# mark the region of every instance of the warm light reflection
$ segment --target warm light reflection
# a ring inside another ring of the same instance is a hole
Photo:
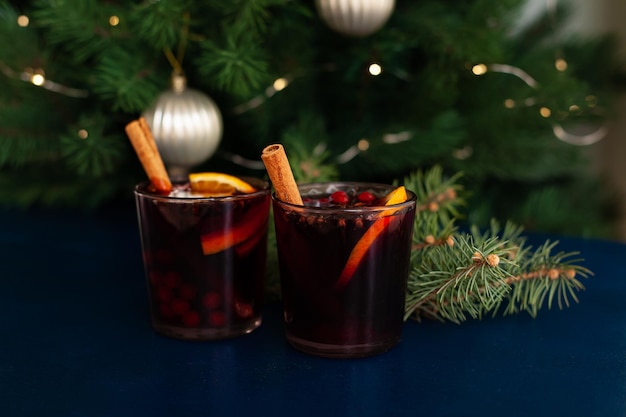
[[[555,66],[558,71],[564,71],[566,70],[568,66],[567,61],[561,58],[560,58],[555,61]]]
[[[542,117],[546,118],[550,117],[552,113],[550,109],[546,107],[541,107],[539,111]]]
[[[80,129],[77,133],[80,139],[87,139],[89,135],[87,130],[83,129]]]
[[[277,91],[280,91],[287,87],[288,85],[289,84],[287,79],[285,78],[279,78],[275,80],[273,84],[273,88]]]
[[[34,70],[27,68],[25,73],[29,74],[30,78],[30,82],[34,84],[34,85],[41,86],[46,82],[46,78],[42,69],[41,68]]]
[[[379,64],[375,63],[373,63],[369,66],[368,70],[371,75],[376,76],[380,75],[382,72],[382,68]]]
[[[118,16],[110,16],[109,20],[109,24],[112,26],[117,26],[120,22],[120,20]]]
[[[360,151],[365,151],[369,148],[370,144],[368,140],[366,139],[361,139],[360,141],[359,139],[357,146]]]
[[[472,67],[472,71],[474,75],[482,75],[486,73],[487,71],[487,66],[484,64],[477,64]]]
[[[17,19],[17,24],[21,27],[27,27],[29,24],[29,18],[25,15],[19,15]]]
[[[512,99],[506,99],[504,102],[504,106],[509,109],[510,109],[514,108],[516,104],[514,100]]]

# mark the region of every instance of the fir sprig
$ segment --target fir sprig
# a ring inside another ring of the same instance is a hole
[[[511,277],[506,280],[507,285],[511,286],[512,290],[507,298],[499,303],[498,308],[501,304],[508,303],[504,309],[504,314],[514,314],[524,310],[535,318],[540,308],[546,303],[549,309],[555,301],[560,309],[570,305],[570,299],[579,302],[576,293],[585,288],[577,277],[586,278],[593,274],[590,270],[576,264],[583,260],[575,257],[577,252],[566,253],[562,252],[552,253],[559,242],[547,241],[533,251],[524,251],[517,264],[510,271]]]
[[[496,221],[492,221],[489,230],[481,230],[475,226],[470,227],[470,233],[460,233],[454,224],[459,215],[456,208],[463,204],[459,192],[463,190],[454,182],[460,175],[445,179],[441,169],[436,167],[427,172],[418,172],[406,179],[405,184],[416,192],[418,199],[418,208],[411,261],[412,265],[407,287],[405,319],[417,319],[428,318],[459,323],[471,318],[480,319],[488,313],[494,315],[501,311],[506,315],[525,311],[534,317],[545,304],[550,309],[555,301],[559,308],[569,306],[569,300],[579,301],[575,293],[585,288],[578,278],[587,278],[592,272],[576,263],[583,261],[575,257],[576,253],[553,252],[558,242],[547,242],[535,249],[527,245],[521,227],[509,222],[502,229]]]
[[[422,250],[426,251],[419,264],[414,264],[409,279],[407,294],[405,318],[413,317],[418,320],[424,317],[461,322],[468,317],[481,318],[485,312],[493,309],[509,290],[504,280],[510,275],[499,265],[507,249],[504,243],[495,238],[487,241],[480,247],[475,246],[470,235],[455,236],[453,245],[433,245]]]

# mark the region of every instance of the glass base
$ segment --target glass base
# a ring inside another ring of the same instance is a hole
[[[399,343],[400,337],[385,340],[374,343],[357,344],[345,345],[327,344],[314,342],[291,335],[287,332],[286,336],[287,340],[291,346],[300,351],[312,355],[330,358],[360,358],[378,355],[388,351]]]
[[[154,331],[164,336],[178,339],[191,340],[216,340],[232,338],[250,333],[261,325],[262,321],[261,317],[237,326],[228,326],[216,328],[206,328],[208,327],[194,328],[166,325],[155,321],[151,322]]]

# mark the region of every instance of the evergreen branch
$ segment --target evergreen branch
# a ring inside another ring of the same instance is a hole
[[[293,127],[286,130],[280,141],[290,148],[290,156],[291,164],[294,176],[299,183],[334,181],[338,180],[338,175],[336,167],[329,163],[329,153],[324,143],[319,143],[311,150],[305,145],[308,141],[302,136],[302,132],[307,132],[319,140],[324,136],[323,127],[318,118],[313,116],[309,117],[301,117]]]
[[[134,13],[128,15],[132,22],[132,26],[139,37],[144,40],[157,49],[170,48],[179,44],[181,33],[185,32],[188,23],[187,16],[187,12],[190,8],[192,4],[189,0],[181,0],[177,1],[144,2],[134,7]]]
[[[445,190],[456,189],[453,179],[445,180],[440,168],[433,168],[428,173],[418,172],[407,181],[419,197],[411,259],[411,270],[407,286],[405,320],[411,318],[419,320],[426,317],[444,321],[459,323],[469,318],[480,319],[487,313],[496,314],[505,303],[504,315],[527,311],[533,318],[545,303],[550,309],[555,301],[559,308],[569,306],[569,300],[579,301],[575,292],[585,289],[577,277],[587,278],[592,272],[576,264],[581,259],[572,259],[573,253],[552,253],[557,242],[546,242],[534,251],[526,244],[521,227],[508,221],[503,228],[493,219],[488,230],[482,231],[477,226],[471,226],[469,235],[457,233],[446,207],[460,205],[456,194]]]
[[[110,102],[112,108],[129,113],[140,113],[148,107],[155,97],[159,94],[163,84],[163,80],[168,80],[172,72],[167,73],[159,72],[154,66],[154,57],[145,55],[122,47],[115,47],[103,52],[103,55],[94,71],[94,80],[93,91],[103,100]]]
[[[268,63],[260,43],[255,43],[245,38],[236,38],[228,34],[225,42],[221,44],[208,40],[201,42],[201,53],[195,60],[201,74],[214,80],[215,87],[224,91],[229,91],[237,96],[245,96],[260,88],[266,82]]]
[[[453,245],[452,234],[456,231],[455,220],[461,217],[459,207],[464,205],[463,194],[463,188],[455,182],[461,177],[463,173],[458,173],[449,178],[444,178],[443,169],[439,166],[435,166],[427,171],[419,170],[404,178],[403,183],[407,188],[415,193],[417,198],[416,217],[414,228],[413,247],[411,259],[414,264],[422,261],[422,254],[421,250],[434,245]]]
[[[369,148],[365,151],[359,153],[359,157],[342,166],[343,171],[354,175],[354,172],[365,171],[369,175],[385,173],[393,173],[397,176],[414,171],[416,166],[424,165],[448,156],[450,148],[460,147],[466,138],[463,132],[465,128],[463,119],[459,114],[453,111],[444,111],[433,116],[433,120],[420,127],[421,123],[411,119],[410,124],[394,123],[388,121],[398,119],[398,114],[406,110],[392,107],[380,109],[375,97],[371,97],[367,100],[375,100],[369,104],[376,107],[376,111],[372,113],[372,120],[365,122],[360,120],[356,123],[349,123],[332,132],[332,143],[348,145],[345,141],[356,142],[354,138],[368,138]],[[337,101],[330,104],[332,110],[338,117],[344,113],[347,106],[356,106],[357,103]],[[390,143],[385,139],[393,132],[400,132],[408,139]],[[383,130],[378,130],[377,123],[392,124]],[[350,120],[349,116],[344,116],[345,120]]]
[[[82,117],[77,124],[68,127],[68,133],[61,137],[62,153],[64,162],[80,176],[96,178],[114,174],[116,170],[125,159],[124,152],[127,148],[127,139],[119,135],[107,135],[103,133],[106,126],[106,117],[100,113],[90,118]],[[83,132],[83,137],[75,132]]]
[[[34,13],[35,24],[46,32],[46,39],[49,44],[56,46],[62,50],[65,58],[75,64],[85,64],[108,48],[111,43],[111,32],[103,24],[110,16],[106,7],[101,7],[96,0],[68,0],[61,2],[55,2],[52,6],[46,1],[36,1]]]
[[[421,317],[426,317],[460,323],[469,317],[481,318],[485,312],[490,311],[509,290],[504,280],[510,275],[500,264],[511,262],[504,257],[508,251],[506,243],[494,238],[485,242],[479,247],[475,246],[471,235],[461,235],[454,238],[455,245],[437,246],[428,247],[426,257],[430,260],[413,266],[409,280],[405,318],[412,317],[420,321]]]
[[[512,275],[506,283],[514,288],[507,299],[501,301],[508,303],[503,312],[506,315],[525,311],[535,318],[539,310],[545,303],[550,309],[555,301],[560,309],[570,306],[569,299],[579,302],[575,293],[585,288],[577,277],[586,278],[594,273],[577,264],[582,259],[572,258],[579,254],[575,252],[569,253],[552,253],[558,242],[547,241],[534,251],[526,250],[517,255],[519,259],[519,266],[509,271]],[[494,314],[499,309],[495,308]]]
[[[462,177],[462,173],[460,172],[448,178],[444,177],[443,168],[437,165],[426,171],[419,170],[404,178],[403,184],[409,189],[416,193],[418,204],[417,211],[421,221],[428,217],[437,218],[443,223],[447,223],[453,219],[458,219],[462,216],[459,211],[460,206],[466,205],[463,199],[462,186],[458,184],[458,180]]]

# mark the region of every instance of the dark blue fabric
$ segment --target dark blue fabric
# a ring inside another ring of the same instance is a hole
[[[0,216],[0,400],[0,416],[82,417],[87,416],[234,416],[277,415],[300,416],[569,416],[626,416],[626,244],[598,240],[560,238],[559,251],[581,251],[582,263],[596,274],[585,282],[586,290],[578,294],[581,302],[564,309],[543,309],[535,320],[525,314],[466,322],[460,325],[434,322],[407,322],[401,344],[386,354],[370,358],[349,360],[323,359],[299,353],[284,342],[279,303],[267,305],[262,326],[250,335],[231,340],[215,342],[185,342],[162,337],[151,331],[134,210],[130,203],[117,211],[86,213],[40,211],[4,211]],[[541,235],[530,238],[540,244],[546,237]]]

